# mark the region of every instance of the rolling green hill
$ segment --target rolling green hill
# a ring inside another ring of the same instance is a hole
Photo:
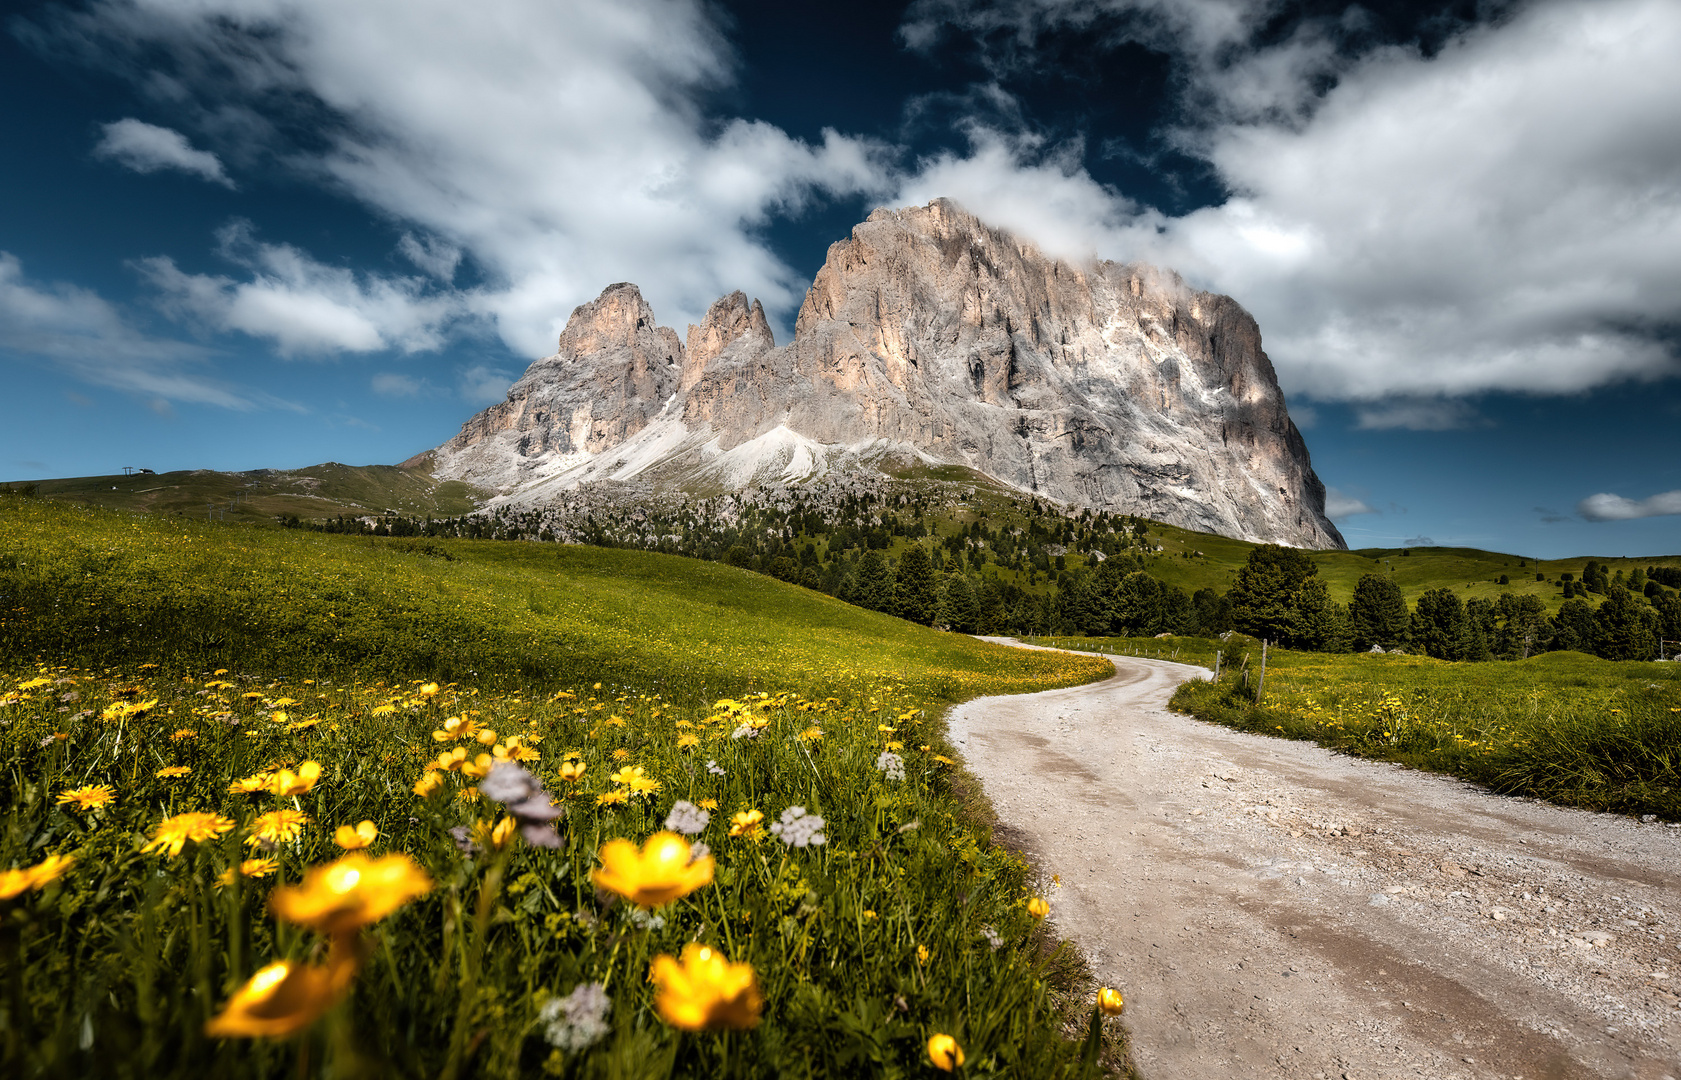
[[[260,470],[238,473],[198,470],[42,480],[8,487],[30,489],[44,498],[109,509],[136,511],[202,520],[269,522],[290,514],[306,519],[369,515],[443,516],[470,513],[478,506],[478,492],[460,481],[437,482],[423,467],[353,466],[329,462],[298,470]]]

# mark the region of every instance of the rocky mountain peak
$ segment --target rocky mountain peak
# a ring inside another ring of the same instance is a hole
[[[749,304],[747,296],[740,290],[714,301],[700,325],[691,324],[688,328],[681,386],[685,390],[698,381],[704,369],[729,348],[756,353],[767,351],[775,346],[774,336],[759,300],[754,300]]]
[[[1025,492],[1147,516],[1194,529],[1310,547],[1341,547],[1343,540],[1324,515],[1324,492],[1286,407],[1254,320],[1231,298],[1194,290],[1172,271],[1145,265],[1057,260],[945,199],[924,206],[877,210],[830,249],[799,310],[793,342],[777,348],[761,306],[738,291],[715,302],[681,347],[674,332],[658,325],[635,285],[617,284],[572,314],[556,355],[534,363],[503,403],[483,412],[438,452],[439,472],[500,488],[508,499],[536,503],[580,482],[648,475],[676,485],[734,486],[765,479],[793,482],[837,468],[871,468],[884,457],[967,465]]]

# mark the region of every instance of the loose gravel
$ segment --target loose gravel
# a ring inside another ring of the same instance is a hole
[[[1174,686],[1206,670],[1162,661],[1116,658],[1117,676],[1101,683],[1032,695],[978,699],[951,710],[949,734],[994,803],[1005,837],[1036,857],[1058,931],[1083,947],[1100,980],[1124,991],[1136,1063],[1146,1079],[1267,1077],[1350,1080],[1389,1078],[1627,1078],[1681,1080],[1681,828],[1502,797],[1455,780],[1332,753],[1311,744],[1236,732],[1166,710]]]

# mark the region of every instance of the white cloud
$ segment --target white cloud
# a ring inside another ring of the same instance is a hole
[[[1179,136],[1180,146],[1204,154],[1234,194],[1227,202],[1177,218],[1132,210],[1123,199],[1021,139],[980,138],[967,159],[937,159],[903,189],[920,199],[938,180],[960,183],[972,211],[1041,233],[1062,249],[1073,235],[1108,257],[1151,260],[1178,269],[1198,284],[1231,294],[1255,314],[1285,389],[1324,400],[1402,401],[1368,413],[1366,426],[1388,426],[1422,401],[1492,391],[1570,393],[1624,380],[1661,378],[1681,372],[1674,350],[1658,333],[1681,318],[1681,162],[1681,6],[1667,0],[1542,0],[1501,21],[1460,32],[1429,58],[1410,48],[1389,48],[1338,61],[1328,47],[1334,28],[1310,23],[1280,46],[1248,47],[1256,20],[1277,6],[1257,1],[1168,4],[1163,0],[1024,0],[1003,7],[1025,42],[1045,26],[1122,12],[1138,17],[1131,36],[1184,53],[1189,103],[1210,103]],[[912,9],[917,35],[942,13],[993,10],[945,0]],[[1321,98],[1306,91],[1334,66],[1337,84]],[[1163,30],[1177,27],[1189,44],[1175,46]],[[1019,209],[1038,202],[1041,221]]]
[[[169,169],[186,172],[232,189],[235,185],[225,172],[221,161],[214,153],[193,148],[185,136],[175,130],[150,124],[133,118],[126,118],[103,126],[103,136],[94,149],[95,156],[111,159],[137,172],[148,173]]]
[[[85,18],[63,20],[63,33],[98,36],[112,49],[135,43],[165,50],[177,60],[166,72],[171,92],[190,95],[205,115],[232,103],[270,122],[238,126],[241,131],[279,130],[280,110],[306,101],[329,117],[325,147],[285,151],[285,159],[429,237],[400,249],[427,272],[447,281],[455,248],[474,261],[487,283],[462,300],[471,313],[490,319],[514,351],[533,356],[551,351],[568,312],[612,281],[636,280],[664,322],[698,319],[714,298],[741,287],[776,312],[790,313],[806,287],[752,232],[774,214],[796,211],[815,195],[875,191],[883,186],[879,147],[829,131],[813,145],[762,122],[715,120],[699,103],[733,78],[733,57],[704,0],[502,0],[492,8],[442,0],[98,0]],[[367,349],[390,334],[338,285],[325,289],[326,304],[310,305],[294,287],[261,311],[253,296],[246,322],[300,352],[312,348]],[[284,325],[298,310],[313,329],[289,336]],[[241,283],[215,282],[229,309]]]
[[[1363,405],[1357,409],[1357,428],[1365,430],[1387,430],[1442,431],[1469,428],[1479,423],[1479,417],[1474,408],[1460,400],[1446,398],[1424,399],[1404,397],[1395,397]]]
[[[1578,514],[1587,520],[1597,522],[1629,520],[1657,516],[1681,514],[1681,489],[1654,495],[1642,500],[1635,500],[1613,494],[1603,493],[1594,495],[1582,500],[1577,507]]]
[[[292,246],[257,242],[242,222],[221,231],[222,253],[245,267],[252,277],[240,282],[225,276],[183,273],[168,257],[151,257],[138,262],[143,274],[161,291],[167,308],[195,318],[220,331],[235,331],[273,341],[283,355],[379,351],[395,347],[410,352],[437,348],[442,342],[442,328],[464,311],[459,296],[428,292],[422,279],[358,274],[346,268],[325,266]]]
[[[424,388],[423,382],[412,377],[396,373],[376,373],[369,382],[374,392],[382,396],[400,398],[410,398],[419,396]]]
[[[504,400],[516,376],[481,364],[468,367],[459,373],[459,391],[462,398],[471,404],[482,405]]]
[[[192,367],[208,357],[204,349],[189,344],[152,337],[131,325],[117,308],[92,291],[62,283],[46,284],[29,281],[15,255],[0,250],[0,349],[44,359],[86,382],[144,396],[154,401],[177,401],[239,409],[252,408],[250,397],[193,372]]]
[[[1333,487],[1327,487],[1325,512],[1328,517],[1337,520],[1359,515],[1376,513],[1377,511],[1363,500],[1344,493]]]

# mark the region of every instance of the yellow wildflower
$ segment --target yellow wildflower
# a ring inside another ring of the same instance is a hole
[[[919,965],[924,966],[928,963],[931,954],[926,945],[919,944],[916,951],[917,958]]]
[[[1033,897],[1028,902],[1026,906],[1029,914],[1036,920],[1046,919],[1049,913],[1048,903],[1040,897]]]
[[[321,774],[321,765],[314,761],[305,761],[294,771],[288,768],[279,769],[271,776],[268,791],[278,796],[290,796],[306,793],[314,787]]]
[[[371,714],[375,716],[380,716],[393,714],[396,710],[396,706],[388,703],[373,707]]]
[[[927,1044],[927,1052],[930,1064],[944,1072],[952,1072],[964,1064],[965,1056],[961,1047],[951,1035],[940,1033],[936,1033],[929,1038]]]
[[[289,843],[301,835],[302,827],[310,822],[308,815],[294,809],[281,809],[260,815],[253,821],[251,835],[247,837],[246,844],[253,845],[261,842],[272,844]]]
[[[440,685],[434,681],[421,685],[416,692],[423,697],[431,697],[437,695],[440,691]]]
[[[350,985],[357,968],[356,959],[346,951],[334,947],[325,966],[279,961],[262,968],[236,992],[222,1011],[205,1024],[205,1035],[217,1038],[259,1037],[282,1037],[297,1033],[312,1024],[339,1000]]]
[[[368,847],[377,837],[379,833],[378,828],[372,820],[365,820],[354,826],[342,825],[335,830],[334,841],[341,848],[347,850],[356,850]]]
[[[444,784],[442,776],[439,772],[426,772],[417,781],[412,789],[415,794],[422,797],[428,796]]]
[[[640,850],[629,840],[615,839],[603,844],[597,853],[603,867],[592,871],[591,879],[599,887],[614,892],[643,907],[660,907],[711,883],[715,860],[709,855],[691,861],[692,848],[686,839],[674,832],[661,831],[650,837]]]
[[[1124,1005],[1122,994],[1118,991],[1108,987],[1101,987],[1098,992],[1096,1000],[1096,1007],[1103,1014],[1109,1016],[1121,1015]]]
[[[250,794],[268,791],[273,778],[272,774],[268,772],[261,772],[232,782],[227,789],[229,793],[238,794]]]
[[[413,899],[431,891],[432,881],[408,855],[397,853],[374,859],[355,851],[335,861],[309,869],[300,885],[276,889],[269,903],[275,915],[283,920],[336,936],[379,921]]]
[[[24,892],[43,888],[65,874],[75,861],[75,856],[53,855],[34,866],[0,872],[0,901],[10,900]]]
[[[711,810],[715,810],[719,807],[717,800],[712,798],[706,798],[699,801],[697,805],[702,809]]]
[[[270,876],[278,870],[278,861],[272,858],[259,857],[243,860],[239,866],[240,876],[259,879]],[[232,886],[234,878],[234,872],[231,867],[218,876],[218,883],[224,886]]]
[[[729,833],[731,837],[743,837],[756,840],[759,836],[764,819],[763,813],[755,808],[734,814],[732,818]]]
[[[59,794],[56,800],[59,805],[75,804],[76,809],[83,811],[101,808],[115,801],[114,789],[108,785],[91,785],[64,791]]]
[[[622,789],[604,792],[596,798],[595,805],[599,806],[616,805],[622,805],[628,801],[628,792]]]
[[[191,766],[180,765],[166,767],[157,771],[154,775],[159,778],[171,778],[189,775],[192,771]]]
[[[581,761],[566,761],[561,764],[560,771],[561,778],[570,784],[574,784],[580,781],[587,769],[587,765]]]
[[[171,857],[178,856],[187,842],[202,842],[212,840],[234,828],[234,822],[230,819],[211,812],[185,812],[165,819],[157,826],[153,839],[141,848],[142,853],[164,851]]]
[[[750,1029],[758,1024],[764,1003],[752,967],[746,963],[730,963],[722,954],[707,946],[692,942],[684,948],[680,960],[668,955],[657,955],[651,963],[649,978],[656,986],[656,1007],[667,1024],[683,1030],[697,1031],[712,1028]]]
[[[799,738],[804,741],[809,742],[815,742],[821,740],[824,734],[823,729],[819,726],[813,725],[799,733]]]
[[[197,729],[184,729],[179,729],[172,733],[171,739],[176,741],[196,738],[198,734]]]

